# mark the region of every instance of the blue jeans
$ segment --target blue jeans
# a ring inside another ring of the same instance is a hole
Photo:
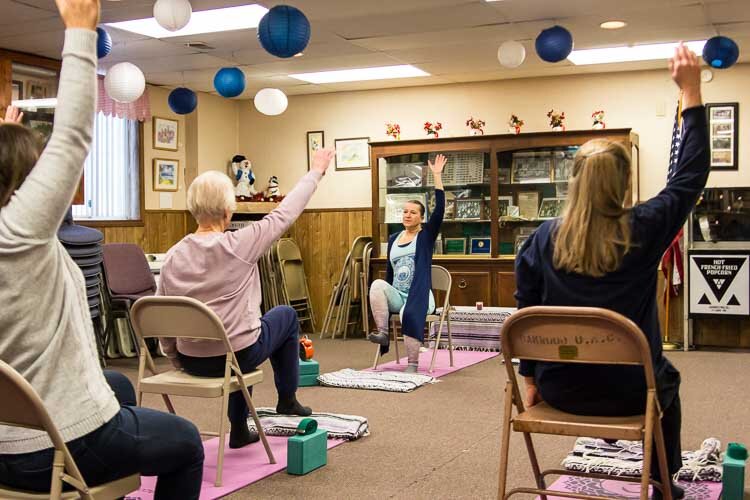
[[[265,361],[270,358],[274,374],[275,384],[280,401],[295,397],[299,381],[299,323],[296,311],[289,306],[277,306],[261,317],[261,334],[254,344],[235,352],[240,368],[245,373],[254,370]],[[226,356],[198,357],[186,356],[178,352],[178,357],[185,371],[195,376],[212,377],[224,377]],[[241,391],[236,391],[229,396],[228,415],[230,422],[240,424],[247,421],[249,410]]]
[[[158,476],[155,499],[198,499],[201,485],[204,454],[202,443],[197,428],[190,422],[178,416],[142,407],[135,407],[135,395],[132,385],[126,377],[119,373],[105,370],[104,374],[122,407],[119,413],[98,429],[80,438],[70,441],[67,445],[88,486],[94,486],[137,473],[147,476]],[[0,455],[0,483],[14,488],[35,491],[49,491],[54,450],[50,448],[38,452]]]

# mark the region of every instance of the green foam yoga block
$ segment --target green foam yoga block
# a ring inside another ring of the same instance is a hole
[[[745,463],[748,458],[748,452],[744,445],[737,443],[729,443],[723,460],[722,489],[722,500],[742,500],[744,495],[744,485]]]
[[[288,439],[287,462],[287,473],[295,475],[304,475],[327,464],[327,440],[328,434],[326,430],[317,430],[317,424],[313,420],[314,426],[307,433],[294,435]],[[297,432],[303,432],[299,429],[304,426],[306,422],[312,419],[303,419]]]
[[[299,375],[319,375],[319,363],[313,359],[313,360],[305,361],[299,360]]]
[[[318,374],[312,374],[310,375],[300,375],[298,386],[303,387],[315,386],[319,385],[318,380]]]

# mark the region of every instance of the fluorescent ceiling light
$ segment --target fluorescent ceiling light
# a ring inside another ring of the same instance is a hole
[[[189,23],[183,28],[177,31],[169,31],[161,27],[153,17],[149,18],[107,24],[107,26],[155,38],[165,38],[246,29],[257,28],[261,18],[269,11],[264,7],[255,4],[195,12],[192,13]]]
[[[611,21],[607,21],[603,22],[600,24],[600,28],[605,29],[611,30],[624,28],[628,24],[624,21],[615,20]]]
[[[289,77],[315,84],[359,81],[404,78],[430,76],[429,74],[411,65],[397,65],[395,66],[376,67],[308,73],[288,75]]]
[[[671,58],[674,54],[674,50],[680,44],[676,42],[668,43],[602,48],[597,49],[575,50],[567,57],[573,64],[578,65],[600,64],[637,61],[665,59]],[[697,54],[701,54],[706,40],[696,41],[685,42],[686,46]]]
[[[11,101],[11,105],[21,109],[46,108],[55,108],[57,104],[57,98],[47,98],[43,99],[31,99]]]

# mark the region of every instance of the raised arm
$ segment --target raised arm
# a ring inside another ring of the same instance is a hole
[[[442,173],[447,160],[443,154],[437,154],[434,164],[428,160],[428,165],[433,174],[435,185],[435,196],[436,200],[434,209],[424,227],[436,238],[441,226],[443,220],[445,207],[445,197],[442,177]]]
[[[678,154],[678,159],[674,175],[669,179],[665,188],[657,195],[634,209],[635,227],[642,232],[642,244],[658,244],[660,252],[664,251],[681,228],[705,186],[709,172],[709,160],[708,137],[705,110],[701,103],[700,78],[700,68],[697,56],[681,44],[669,64],[672,77],[682,91],[683,113],[683,135]]]
[[[54,236],[71,202],[78,185],[91,142],[96,100],[96,51],[97,35],[95,30],[99,17],[99,0],[55,0],[66,28],[59,85],[53,130],[47,145],[33,169],[0,214],[0,219],[11,231],[19,236],[36,239],[48,239]]]
[[[231,237],[236,238],[238,253],[251,262],[255,262],[270,248],[272,244],[286,232],[302,212],[312,196],[319,181],[325,173],[334,155],[334,151],[321,149],[315,152],[311,169],[297,184],[284,199],[279,206],[262,219],[238,231],[232,233]]]

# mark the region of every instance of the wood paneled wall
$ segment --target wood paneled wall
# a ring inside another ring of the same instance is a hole
[[[368,207],[348,210],[306,210],[299,218],[290,231],[290,235],[299,245],[302,255],[316,319],[316,329],[320,328],[325,315],[332,289],[339,277],[344,261],[354,239],[359,236],[371,236],[371,211]]]
[[[105,243],[133,243],[138,245],[147,253],[163,253],[195,228],[195,222],[189,212],[183,211],[156,211],[148,210],[143,213],[143,225],[137,226],[113,225],[99,226],[93,223],[92,226],[103,232]]]

